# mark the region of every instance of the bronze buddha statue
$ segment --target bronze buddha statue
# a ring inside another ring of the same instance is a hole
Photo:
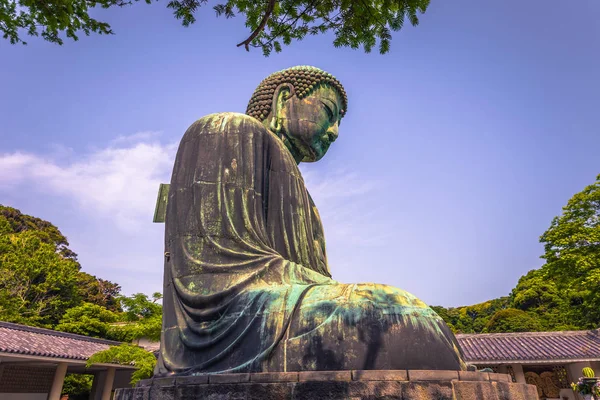
[[[304,184],[297,163],[320,160],[338,136],[339,123],[347,110],[347,95],[336,77],[314,67],[298,66],[274,73],[265,79],[254,92],[246,113],[220,113],[208,115],[195,122],[184,135],[178,149],[169,191],[166,215],[163,333],[156,375],[232,372],[261,372],[372,369],[410,369],[465,370],[466,366],[454,335],[440,317],[420,300],[405,291],[382,284],[341,284],[331,278],[326,257],[324,235],[318,212]]]

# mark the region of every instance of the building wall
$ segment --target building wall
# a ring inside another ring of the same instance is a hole
[[[48,393],[0,393],[0,400],[46,400],[48,396]]]
[[[131,383],[130,383],[133,372],[132,370],[117,370],[115,374],[113,388],[125,388],[132,387]]]
[[[47,395],[50,391],[54,377],[56,367],[33,367],[15,364],[0,364],[0,395],[10,394],[13,396],[17,393],[26,394],[39,393],[43,393]]]
[[[580,362],[576,363],[568,364],[567,368],[571,382],[576,382],[582,375],[582,369],[585,367],[590,367],[592,363],[588,362]]]

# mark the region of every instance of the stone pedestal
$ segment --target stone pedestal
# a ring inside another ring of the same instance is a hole
[[[509,375],[492,373],[461,371],[407,370],[391,370],[381,371],[369,370],[367,371],[327,371],[305,372],[200,375],[187,377],[158,378],[141,381],[135,388],[117,389],[114,400],[190,400],[194,399],[225,400],[326,400],[392,399],[413,400],[538,400],[536,386],[511,382]]]

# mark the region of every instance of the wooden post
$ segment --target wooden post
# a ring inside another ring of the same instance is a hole
[[[53,382],[50,393],[49,392],[48,400],[60,400],[62,390],[67,369],[68,366],[67,363],[59,363],[56,369]]]
[[[512,364],[513,371],[515,375],[516,381],[518,383],[526,383],[526,381],[522,365],[520,364]]]
[[[105,378],[103,387],[101,400],[110,400],[114,381],[115,373],[115,368],[108,368]]]

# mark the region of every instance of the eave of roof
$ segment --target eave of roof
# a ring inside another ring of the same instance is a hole
[[[7,354],[15,354],[46,357],[63,359],[80,360],[86,360],[94,354],[99,351],[105,350],[112,346],[120,345],[120,342],[55,331],[47,329],[27,326],[5,322],[0,322],[0,352]]]
[[[585,331],[530,332],[481,334],[460,334],[456,335],[458,341],[468,362],[481,364],[485,363],[498,364],[510,362],[529,363],[549,363],[554,362],[558,363],[600,360],[600,337],[599,330]]]

